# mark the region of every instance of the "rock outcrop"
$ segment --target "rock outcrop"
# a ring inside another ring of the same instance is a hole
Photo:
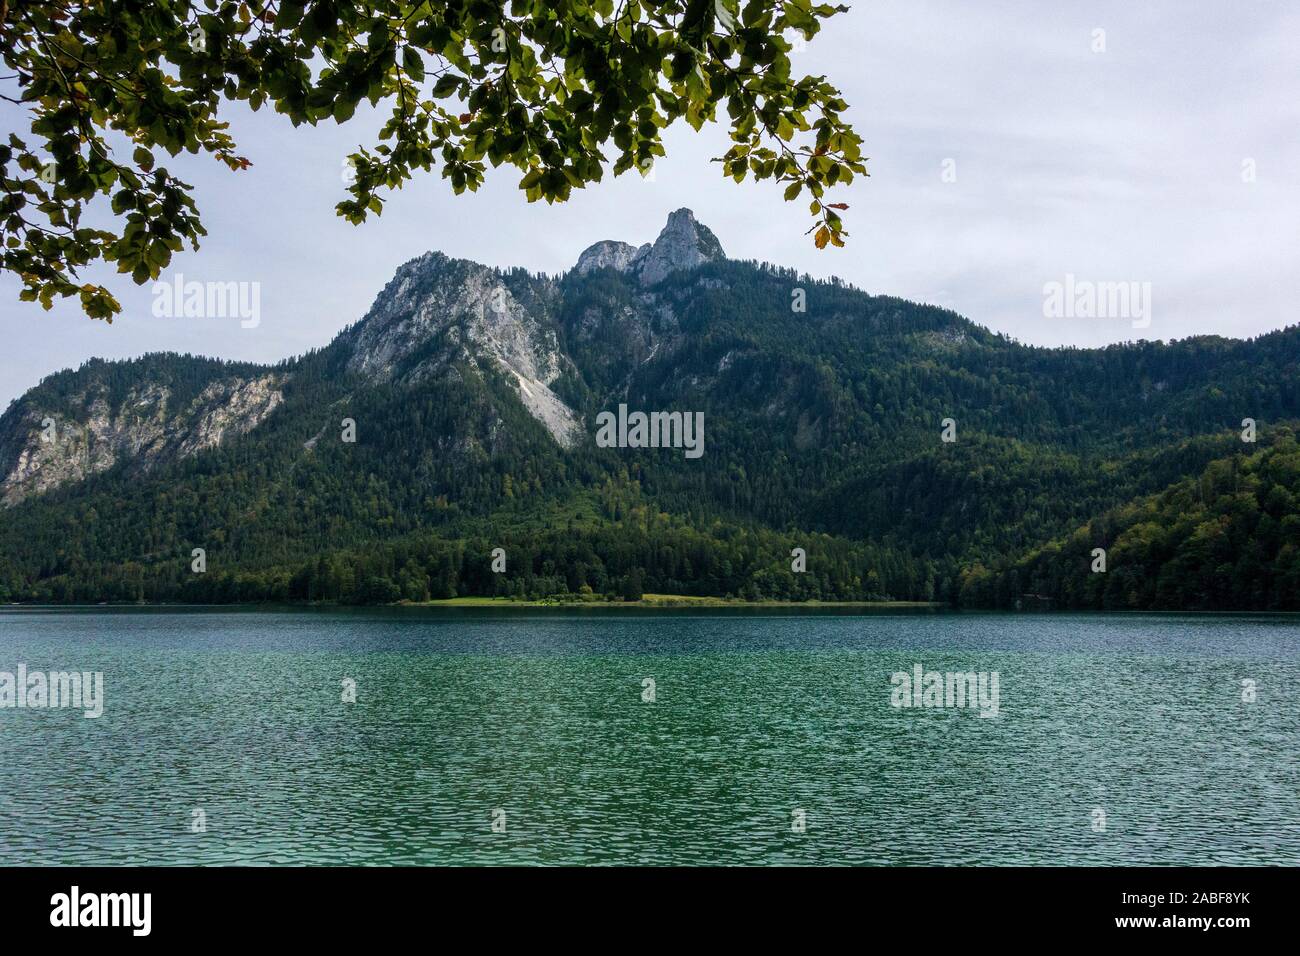
[[[478,264],[431,253],[403,265],[362,322],[349,332],[347,369],[368,378],[398,381],[413,385],[467,368],[480,370],[487,362],[514,384],[520,401],[563,447],[573,445],[581,428],[578,416],[549,387],[562,373],[567,361],[559,349],[556,330],[547,310],[549,283],[529,277],[516,280],[514,290],[503,273]],[[521,301],[515,293],[527,294],[528,302]]]
[[[643,286],[655,285],[676,271],[692,270],[708,262],[726,258],[721,244],[711,230],[698,222],[690,209],[682,208],[670,214],[666,224],[653,244],[645,244],[638,248],[623,242],[605,240],[588,247],[580,256],[575,268],[581,275],[598,268],[612,268],[618,271],[633,274]]]
[[[6,413],[0,425],[0,501],[9,506],[124,463],[144,473],[160,464],[194,455],[255,428],[283,402],[283,376],[269,373],[252,378],[236,377],[214,381],[193,398],[178,405],[170,387],[146,379],[115,400],[106,384],[93,379],[80,391],[54,402],[40,393],[25,395]]]

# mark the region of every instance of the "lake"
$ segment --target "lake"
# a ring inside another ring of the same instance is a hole
[[[407,609],[403,610],[11,609],[0,610],[0,670],[103,672],[103,716],[88,719],[76,708],[0,707],[0,864],[1300,864],[1300,619],[1285,616],[1015,615],[886,610]],[[922,706],[921,690],[899,692],[919,665],[923,672],[996,674],[997,717],[985,718],[975,706]]]

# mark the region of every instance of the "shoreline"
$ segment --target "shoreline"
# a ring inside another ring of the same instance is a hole
[[[835,608],[869,607],[876,608],[932,608],[949,606],[940,602],[884,601],[789,601],[771,600],[753,601],[704,596],[648,594],[638,601],[568,600],[542,598],[535,600],[504,597],[462,597],[416,602],[405,601],[385,606],[427,608],[448,607],[471,608],[540,607],[648,608],[725,607],[812,607]]]
[[[417,602],[404,601],[385,604],[358,605],[323,602],[258,602],[207,604],[189,603],[124,603],[62,604],[0,603],[0,614],[17,612],[98,611],[108,612],[199,611],[233,613],[260,612],[360,612],[382,610],[558,610],[693,610],[798,610],[835,611],[870,610],[931,611],[974,616],[1047,616],[1123,617],[1140,616],[1173,617],[1259,617],[1300,619],[1300,611],[1231,609],[1215,610],[1146,609],[1036,609],[1006,610],[982,608],[964,608],[942,602],[874,601],[837,602],[819,601],[759,601],[678,595],[650,595],[640,601],[564,601],[552,599],[526,600],[504,597],[465,597]]]
[[[508,608],[712,608],[951,608],[944,602],[887,601],[788,601],[772,600],[752,601],[726,598],[654,594],[637,601],[563,600],[555,598],[525,599],[506,597],[460,597],[416,602],[406,600],[381,604],[346,604],[334,602],[298,602],[284,601],[207,604],[150,602],[138,603],[51,604],[17,603],[0,604],[0,612],[26,609],[109,610],[136,609],[281,609],[285,610],[435,608],[503,609]]]

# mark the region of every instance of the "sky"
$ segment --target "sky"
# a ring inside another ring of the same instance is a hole
[[[710,159],[729,148],[724,127],[673,127],[652,179],[610,175],[558,205],[527,204],[512,169],[492,173],[479,193],[456,197],[434,169],[389,196],[384,215],[354,227],[336,216],[346,155],[372,138],[381,118],[361,110],[349,124],[294,128],[280,115],[233,106],[225,117],[251,168],[235,174],[209,157],[181,157],[164,163],[192,185],[208,234],[199,251],[179,254],[163,274],[169,280],[259,283],[261,320],[251,329],[235,318],[155,318],[152,292],[109,269],[86,269],[83,278],[108,284],[125,309],[111,325],[85,318],[70,300],[47,312],[17,300],[18,281],[0,274],[0,409],[47,375],[94,357],[126,358],[160,350],[274,362],[326,343],[362,315],[400,264],[431,249],[491,265],[560,274],[596,240],[651,241],[673,209],[687,206],[717,235],[729,257],[773,262],[821,277],[838,276],[870,292],[941,305],[1028,344],[1094,346],[1143,338],[1168,340],[1202,333],[1247,337],[1295,323],[1300,291],[1300,42],[1300,7],[1287,2],[955,2],[859,0],[793,58],[795,72],[827,75],[852,107],[846,115],[864,139],[870,174],[832,196],[848,203],[846,248],[817,251],[810,240],[806,201],[786,203],[773,183],[734,185]],[[1069,277],[1073,283],[1132,283],[1141,318],[1046,308],[1046,288]],[[3,103],[0,136],[18,128],[22,115]]]

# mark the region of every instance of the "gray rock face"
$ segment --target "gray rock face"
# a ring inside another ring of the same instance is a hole
[[[652,285],[661,281],[674,271],[694,269],[707,262],[725,258],[720,242],[708,228],[697,222],[691,210],[683,208],[677,210],[670,215],[666,225],[647,254],[637,262],[638,276],[643,285]]]
[[[15,415],[6,415],[4,434],[0,436],[0,460],[11,463],[0,478],[0,500],[7,506],[114,467],[119,461],[129,461],[143,472],[167,461],[188,457],[218,445],[228,436],[242,435],[261,423],[283,400],[282,388],[284,376],[270,373],[254,378],[235,377],[212,383],[184,407],[175,408],[169,388],[145,381],[130,390],[125,399],[113,406],[105,399],[105,389],[92,387],[74,397],[73,405],[82,410],[71,418],[23,399],[24,407]]]
[[[654,285],[676,271],[694,269],[707,262],[726,258],[721,244],[711,230],[698,222],[690,209],[682,208],[671,213],[665,226],[654,243],[636,248],[626,243],[608,240],[593,244],[581,254],[575,268],[581,275],[599,268],[610,268],[635,275],[643,286]]]
[[[646,244],[639,248],[626,243],[610,240],[604,240],[589,247],[581,254],[575,267],[579,274],[585,274],[595,269],[604,268],[612,268],[620,272],[625,271],[640,257],[645,255],[650,250],[650,245]]]
[[[370,379],[395,380],[411,384],[456,373],[452,366],[458,362],[475,369],[487,361],[506,374],[526,409],[545,426],[558,443],[568,448],[578,440],[582,428],[578,417],[549,387],[563,372],[567,361],[560,352],[555,326],[545,313],[545,288],[540,289],[538,302],[520,303],[500,273],[482,265],[431,253],[404,265],[351,336],[348,369]]]

